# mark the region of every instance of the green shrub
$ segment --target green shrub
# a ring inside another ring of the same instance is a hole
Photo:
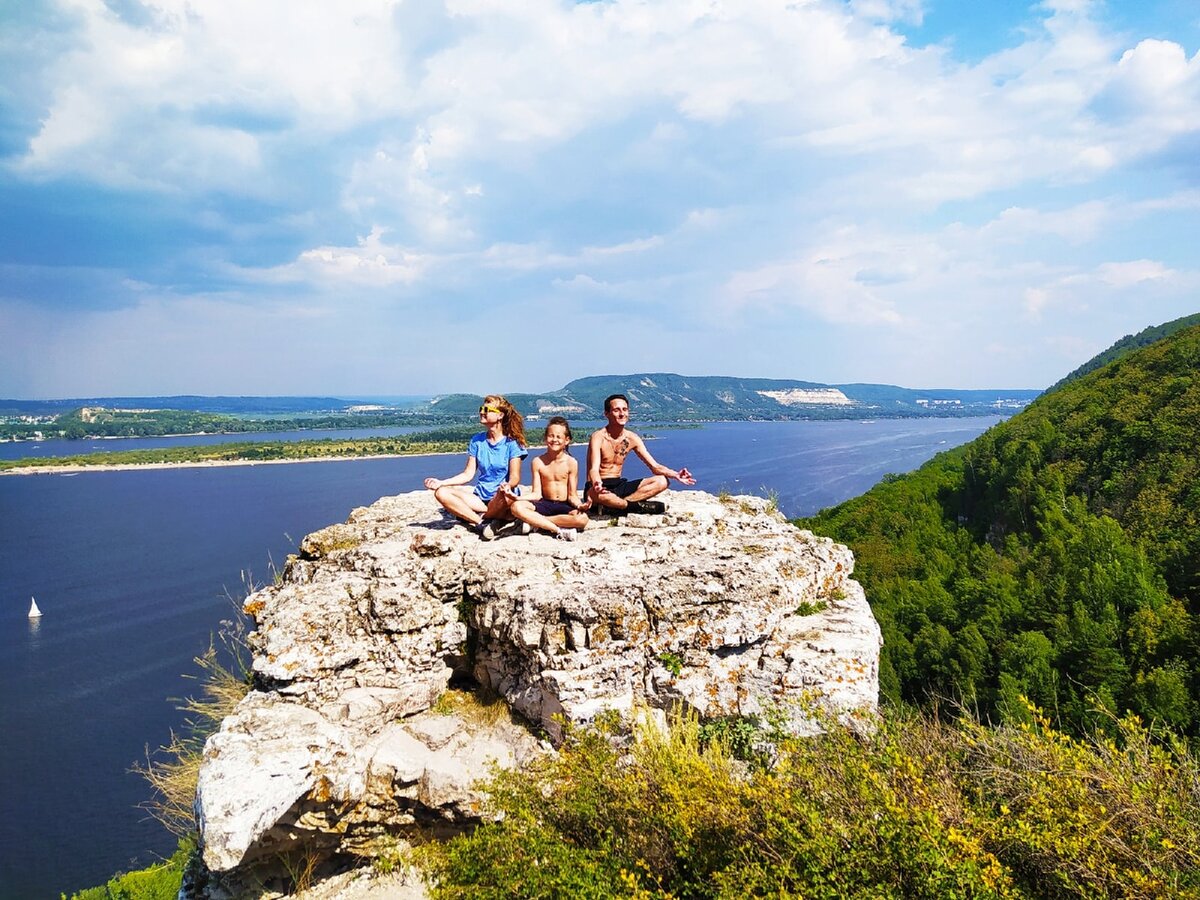
[[[541,761],[531,772],[498,774],[489,784],[497,820],[443,845],[429,844],[417,852],[436,898],[497,897],[660,897],[949,898],[1200,897],[1200,768],[1184,744],[1170,738],[1158,741],[1135,719],[1121,721],[1114,737],[1075,738],[1055,730],[1031,707],[1028,723],[993,728],[970,721],[947,725],[932,717],[889,716],[869,739],[829,722],[821,737],[779,739],[770,766],[747,766],[735,759],[730,747],[755,727],[749,720],[727,720],[722,730],[684,718],[665,732],[643,723],[626,749],[603,730],[572,730],[558,757]]]
[[[769,735],[765,730],[762,723],[757,717],[737,716],[727,716],[713,719],[705,722],[698,727],[698,735],[702,745],[718,741],[736,758],[743,761],[755,763],[764,763],[770,755],[765,752],[767,747],[773,748],[778,736]]]
[[[668,651],[659,654],[658,659],[663,666],[672,676],[677,677],[682,673],[683,665],[683,661],[677,654]]]
[[[116,875],[106,885],[87,889],[71,895],[70,900],[175,900],[179,891],[184,872],[196,847],[194,836],[189,835],[182,838],[175,853],[165,862],[142,870]]]
[[[926,786],[927,760],[911,761],[889,730],[867,745],[840,728],[820,739],[787,741],[773,770],[749,770],[735,760],[722,740],[704,740],[695,720],[682,720],[665,733],[643,725],[626,756],[613,748],[603,734],[573,732],[558,758],[543,762],[531,775],[501,774],[492,783],[492,799],[505,818],[441,848],[425,847],[437,897],[496,896],[643,896],[672,897],[795,896],[814,897],[878,896],[947,897],[1016,896],[998,862],[953,824],[955,819],[940,806],[941,772]]]
[[[992,730],[970,722],[961,729],[965,748],[964,780],[986,822],[986,841],[1030,892],[1047,897],[1200,897],[1200,768],[1184,742],[1168,734],[1158,741],[1131,715],[1115,723],[1115,738],[1100,734],[1083,741],[1054,730],[1040,711],[1030,705],[1027,723]]]

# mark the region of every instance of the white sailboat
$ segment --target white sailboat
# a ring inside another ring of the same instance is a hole
[[[28,616],[31,619],[39,618],[42,616],[42,612],[38,607],[35,599],[31,597],[31,604]]]

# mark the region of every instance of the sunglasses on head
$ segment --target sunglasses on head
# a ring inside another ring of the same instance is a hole
[[[492,406],[486,405],[482,405],[479,410],[479,414],[494,413],[499,414],[503,414],[502,410]]]

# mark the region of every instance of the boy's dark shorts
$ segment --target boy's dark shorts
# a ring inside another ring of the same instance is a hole
[[[602,481],[604,488],[621,498],[626,498],[636,492],[644,479],[631,480],[627,480],[621,477],[615,477],[613,478],[603,478]]]
[[[552,517],[558,515],[569,515],[575,512],[575,508],[568,502],[564,501],[556,501],[543,498],[533,501],[534,510],[539,514],[545,517]]]

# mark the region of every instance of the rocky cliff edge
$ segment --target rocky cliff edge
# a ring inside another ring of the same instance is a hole
[[[251,641],[256,686],[206,744],[197,794],[204,863],[215,874],[302,849],[311,855],[354,852],[417,827],[452,830],[479,820],[483,803],[473,784],[494,765],[517,766],[561,740],[564,722],[586,723],[602,711],[690,709],[705,718],[779,710],[797,731],[810,731],[813,701],[844,718],[868,717],[877,709],[880,632],[859,585],[850,578],[854,559],[847,548],[792,526],[761,497],[717,497],[697,491],[667,493],[668,515],[593,520],[575,543],[512,532],[486,543],[442,512],[428,491],[389,497],[353,512],[348,521],[307,536],[277,583],[251,594],[243,607],[257,622]],[[502,697],[517,715],[465,715],[441,699],[454,678]]]

